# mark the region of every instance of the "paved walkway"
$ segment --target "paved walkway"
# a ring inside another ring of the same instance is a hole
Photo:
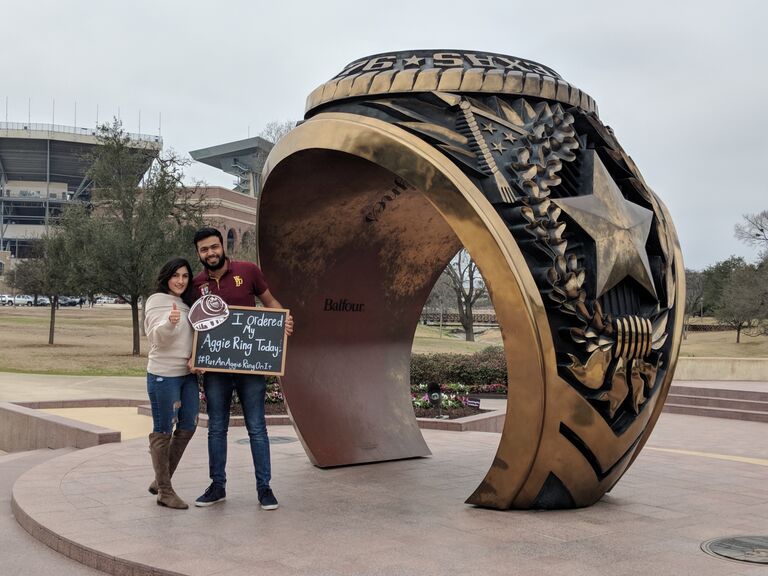
[[[758,392],[768,392],[768,382],[756,381],[692,381],[674,380],[672,385],[690,387],[715,389],[753,391]]]
[[[245,430],[233,428],[229,437],[228,500],[210,508],[174,511],[158,507],[145,488],[152,474],[145,438],[78,451],[38,452],[0,456],[0,487],[6,495],[12,483],[18,515],[29,530],[37,526],[38,536],[66,555],[131,574],[248,575],[475,575],[663,575],[732,576],[767,574],[765,565],[751,565],[713,558],[700,551],[700,543],[711,538],[740,535],[768,535],[768,428],[766,424],[663,413],[646,447],[613,491],[592,508],[553,512],[500,512],[471,508],[462,502],[481,480],[495,453],[498,434],[422,431],[434,455],[429,458],[320,470],[310,464],[292,427],[271,427],[274,487],[282,507],[266,513],[258,508]],[[70,378],[0,374],[0,400],[37,400],[104,397],[145,398],[143,378]],[[10,518],[7,496],[0,517],[0,573],[31,575],[47,573],[88,576],[99,573],[53,552],[28,536]],[[205,430],[199,429],[174,479],[179,495],[191,502],[208,485]]]
[[[146,377],[100,377],[26,374],[0,372],[0,401],[31,401],[99,398],[113,398],[146,399]]]
[[[449,575],[460,574],[507,575],[665,575],[696,574],[700,576],[765,574],[765,566],[740,564],[710,557],[699,550],[701,542],[714,537],[768,533],[768,449],[765,424],[663,414],[647,447],[613,491],[590,509],[553,512],[498,512],[467,507],[462,500],[474,489],[494,456],[498,434],[423,431],[434,456],[429,458],[323,470],[311,466],[291,427],[272,428],[273,446],[274,487],[282,505],[277,512],[259,510],[244,431],[233,429],[230,438],[228,500],[211,508],[174,511],[159,507],[145,490],[152,473],[145,441],[140,440],[72,452],[31,469],[14,485],[14,498],[25,515],[54,534],[53,545],[79,558],[89,558],[141,570],[149,566],[158,573],[202,575]],[[174,480],[180,496],[192,501],[207,484],[205,433],[196,435]]]
[[[39,450],[2,456],[0,460],[0,573],[4,575],[25,576],[51,575],[60,576],[103,576],[103,572],[91,568],[63,556],[32,537],[19,525],[13,515],[10,503],[12,486],[24,472],[53,458],[59,457],[72,450]]]

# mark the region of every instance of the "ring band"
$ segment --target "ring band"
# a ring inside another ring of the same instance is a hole
[[[444,50],[386,53],[355,61],[308,97],[306,120],[276,145],[266,162],[260,207],[259,254],[271,285],[306,327],[291,339],[292,356],[283,379],[285,395],[305,449],[314,464],[324,467],[429,455],[410,406],[409,365],[413,336],[423,304],[444,267],[462,245],[471,253],[488,287],[503,337],[509,386],[506,418],[495,459],[468,503],[493,508],[571,508],[593,504],[618,481],[644,445],[661,411],[673,374],[681,340],[685,269],[670,216],[611,132],[599,119],[594,101],[542,64],[504,55]]]

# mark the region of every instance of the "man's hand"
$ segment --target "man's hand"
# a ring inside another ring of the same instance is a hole
[[[273,296],[269,290],[268,290],[257,296],[265,308],[282,309],[283,307],[279,301]],[[285,333],[289,336],[293,334],[294,326],[293,317],[289,314],[286,320]]]
[[[177,307],[175,301],[172,305],[172,309],[169,315],[169,320],[171,324],[175,326],[180,320],[181,314]]]
[[[194,355],[188,359],[187,366],[190,372],[190,373],[199,374],[204,374],[205,370],[201,368],[196,368],[194,365]]]

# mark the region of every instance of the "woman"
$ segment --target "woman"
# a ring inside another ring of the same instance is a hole
[[[188,362],[192,354],[193,331],[188,319],[189,308],[193,301],[190,264],[184,258],[175,258],[166,263],[158,274],[156,292],[147,299],[145,306],[145,330],[150,344],[147,372],[147,387],[152,410],[153,432],[149,435],[150,449],[156,479],[149,487],[150,492],[158,495],[157,504],[178,509],[187,509],[189,505],[176,495],[171,484],[171,478],[196,428],[199,405],[197,376],[190,372]]]

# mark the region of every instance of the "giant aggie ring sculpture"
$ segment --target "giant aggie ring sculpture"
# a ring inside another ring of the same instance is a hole
[[[425,50],[385,54],[358,59],[308,97],[306,120],[277,144],[267,159],[260,208],[259,254],[272,288],[291,309],[297,323],[283,385],[297,431],[312,462],[321,468],[429,455],[414,417],[409,394],[409,369],[412,339],[424,302],[442,270],[462,245],[471,253],[489,289],[503,337],[509,380],[507,414],[497,453],[484,479],[466,502],[493,509],[568,508],[592,505],[619,480],[643,447],[663,407],[679,352],[684,294],[684,267],[670,216],[609,129],[600,122],[594,101],[544,65],[510,56],[466,51]]]

